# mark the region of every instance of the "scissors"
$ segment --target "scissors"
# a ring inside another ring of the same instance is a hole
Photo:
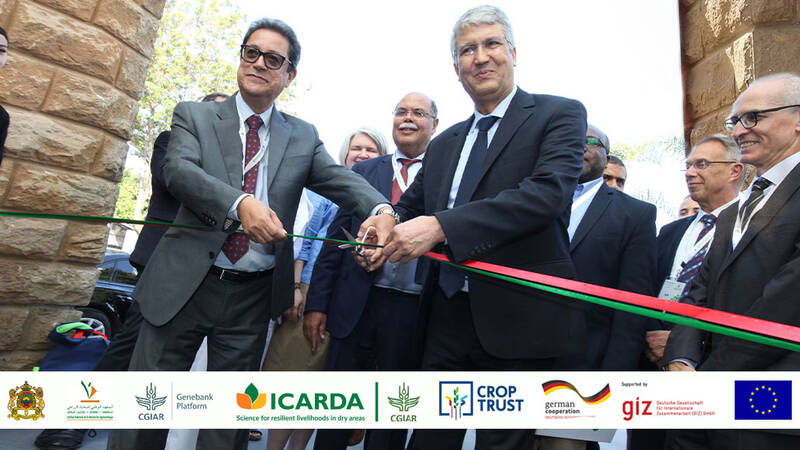
[[[361,245],[346,244],[342,244],[337,247],[340,249],[354,249],[357,254],[363,256],[364,254],[364,249]],[[349,232],[343,227],[341,229],[345,236],[348,241],[357,242],[357,239]],[[361,239],[361,243],[364,243],[371,227],[369,227],[362,240]]]

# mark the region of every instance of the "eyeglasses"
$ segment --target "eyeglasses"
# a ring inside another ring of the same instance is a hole
[[[256,63],[259,58],[263,56],[265,66],[272,70],[276,70],[280,69],[286,60],[292,67],[294,63],[286,57],[274,52],[262,52],[258,47],[247,45],[241,45],[240,58],[249,63]]]
[[[601,141],[597,138],[593,137],[587,137],[586,140],[586,146],[594,146],[598,147],[605,148],[605,147]]]
[[[755,110],[746,112],[738,116],[733,115],[724,122],[724,127],[729,133],[733,133],[736,124],[739,123],[746,129],[751,129],[757,125],[759,116],[764,113],[777,111],[794,107],[800,107],[800,104],[793,104],[795,105],[790,105],[773,108],[762,110]]]
[[[434,116],[428,113],[421,109],[416,109],[410,110],[403,108],[398,108],[392,113],[396,117],[404,117],[409,114],[410,114],[414,117],[421,119],[427,117],[435,118]]]
[[[475,55],[479,47],[483,47],[488,52],[494,52],[502,48],[506,40],[502,37],[490,37],[480,43],[468,43],[462,46],[458,50],[458,57],[469,57]]]
[[[698,170],[703,170],[707,168],[712,164],[726,164],[739,163],[735,160],[711,161],[703,159],[699,159],[691,162],[687,161],[685,164],[686,169],[682,171],[688,171],[692,167]]]

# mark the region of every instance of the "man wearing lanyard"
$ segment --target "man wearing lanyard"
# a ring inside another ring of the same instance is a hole
[[[569,255],[567,228],[571,200],[580,172],[586,133],[586,111],[579,102],[561,97],[526,93],[513,82],[516,53],[510,22],[504,13],[494,6],[477,6],[464,13],[453,28],[451,48],[455,72],[474,105],[474,111],[464,122],[454,125],[431,141],[421,171],[395,207],[405,221],[392,229],[386,249],[369,254],[370,269],[378,269],[387,255],[392,262],[407,262],[433,249],[445,253],[456,263],[472,259],[563,277],[575,277],[575,270]],[[584,350],[585,328],[582,308],[556,295],[516,287],[500,281],[466,274],[456,268],[424,259],[419,262],[424,280],[418,325],[423,370],[553,370],[556,357]],[[477,430],[477,448],[531,448],[534,439],[532,430]],[[465,430],[416,430],[410,447],[414,449],[461,448]],[[364,222],[359,233],[365,233],[368,226],[386,219],[378,218]],[[453,396],[453,388],[442,394],[441,403],[448,405],[444,396]]]
[[[417,368],[413,354],[413,339],[418,311],[419,296],[422,286],[415,281],[417,260],[401,263],[386,262],[380,269],[370,272],[364,271],[349,253],[332,246],[325,246],[321,252],[312,275],[304,320],[304,331],[315,349],[318,341],[329,331],[333,339],[330,345],[326,370],[413,370]],[[393,203],[397,202],[422,167],[425,152],[438,123],[436,104],[431,99],[421,93],[409,93],[397,104],[394,111],[393,138],[398,150],[393,153],[356,164],[353,168]],[[405,448],[407,429],[367,430],[365,449],[384,449]],[[319,429],[314,448],[318,450],[345,449],[351,432],[347,430]],[[347,211],[340,209],[330,227],[328,237],[346,240],[342,228],[356,234],[362,221]]]
[[[732,116],[724,123],[742,152],[741,160],[756,167],[756,178],[751,187],[743,193],[739,200],[720,214],[712,244],[688,293],[681,302],[796,326],[800,325],[800,304],[795,300],[800,289],[800,252],[797,245],[800,234],[800,92],[800,76],[785,73],[768,76],[755,81],[739,96],[733,106]],[[675,325],[670,336],[663,356],[669,370],[722,370],[731,371],[800,370],[800,354],[787,350],[716,334],[685,326]],[[692,430],[668,433],[668,448],[800,448],[800,438],[797,431],[738,430]]]
[[[204,337],[208,338],[208,371],[259,370],[269,318],[276,317],[293,304],[292,240],[287,238],[283,223],[291,230],[303,186],[310,188],[363,216],[373,213],[394,213],[383,197],[359,176],[333,162],[312,125],[277,111],[273,102],[295,77],[301,50],[294,31],[281,20],[261,19],[251,24],[242,42],[237,79],[240,91],[225,103],[181,103],[176,106],[164,172],[168,190],[182,203],[174,222],[182,224],[212,227],[212,231],[171,227],[159,242],[133,294],[144,318],[129,370],[188,370]],[[167,430],[113,430],[107,443],[110,449],[164,448]],[[244,448],[248,434],[246,430],[200,430],[197,449]],[[241,221],[243,232],[236,232]]]
[[[720,212],[737,201],[744,173],[744,167],[739,161],[741,153],[735,142],[727,135],[715,134],[699,141],[687,156],[685,178],[691,199],[697,202],[700,208],[697,213],[665,225],[660,231],[658,238],[658,248],[656,284],[653,288],[660,298],[676,301],[688,290],[701,262],[707,254]],[[649,319],[645,341],[645,358],[640,363],[640,370],[657,370],[663,366],[662,357],[673,323]],[[630,449],[635,450],[646,450],[652,448],[662,448],[665,436],[665,430],[652,430],[634,429],[629,431]]]

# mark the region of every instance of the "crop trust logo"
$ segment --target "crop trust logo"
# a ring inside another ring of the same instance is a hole
[[[16,420],[25,419],[37,420],[46,416],[43,412],[45,406],[43,388],[29,385],[26,380],[23,385],[10,389],[9,394],[8,410],[10,411],[8,417]]]
[[[439,416],[448,416],[454,420],[460,419],[464,416],[473,416],[473,382],[451,381],[439,381]]]
[[[542,384],[543,390],[546,396],[560,390],[568,390],[574,392],[586,405],[597,405],[610,398],[610,386],[607,384],[595,394],[588,396],[583,396],[576,387],[567,381],[559,380],[551,380]],[[582,410],[578,407],[574,401],[545,401],[545,418],[558,418],[577,417],[582,415]]]

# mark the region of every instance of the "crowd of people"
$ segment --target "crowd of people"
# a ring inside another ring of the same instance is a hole
[[[526,92],[515,83],[516,46],[510,21],[498,7],[480,5],[465,12],[454,25],[450,46],[454,69],[474,108],[467,119],[437,134],[438,108],[431,96],[411,91],[394,106],[391,149],[379,131],[360,127],[345,138],[337,165],[324,148],[313,125],[276,110],[274,101],[296,76],[302,48],[292,28],[278,19],[253,21],[241,44],[237,93],[177,104],[171,130],[158,137],[153,159],[153,195],[150,213],[160,220],[215,227],[213,232],[174,227],[155,237],[143,233],[132,261],[142,267],[133,310],[97,370],[186,371],[202,357],[205,370],[419,370],[444,371],[529,370],[799,370],[800,356],[788,351],[564,298],[554,293],[522,289],[419,257],[431,250],[443,253],[452,261],[477,260],[793,325],[800,325],[800,308],[790,299],[800,286],[800,198],[800,76],[780,73],[756,80],[737,98],[725,127],[730,135],[716,134],[696,142],[686,158],[685,180],[689,194],[680,207],[681,218],[656,231],[656,207],[623,193],[628,172],[601,128],[588,124],[585,106],[573,99]],[[796,431],[725,430],[632,430],[628,444],[631,449],[736,449],[800,447]],[[406,430],[318,430],[314,449],[343,449],[363,438],[365,449],[461,449],[465,430]],[[476,449],[591,449],[598,443],[535,435],[535,430],[478,430]],[[108,449],[165,448],[169,430],[112,430]],[[257,436],[247,430],[200,430],[192,444],[201,449],[241,448]],[[272,430],[266,448],[305,448],[312,430]],[[315,241],[286,239],[287,229],[306,235],[377,243],[383,248],[347,250]],[[744,186],[746,164],[755,168],[755,182]]]

